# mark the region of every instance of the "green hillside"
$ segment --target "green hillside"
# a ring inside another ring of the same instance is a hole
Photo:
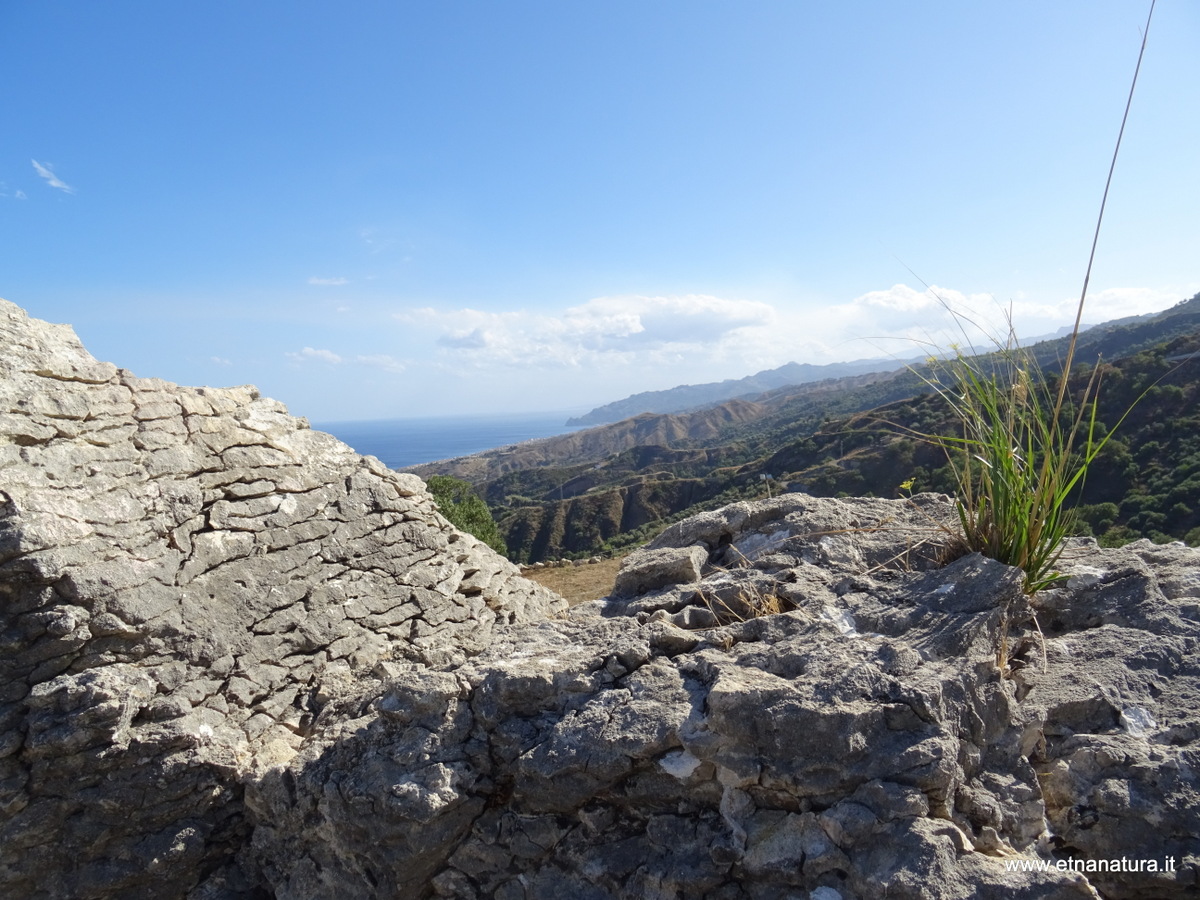
[[[1132,406],[1132,410],[1095,462],[1075,500],[1080,504],[1079,533],[1096,535],[1104,544],[1118,545],[1143,536],[1159,542],[1179,540],[1200,544],[1200,334],[1160,344],[1113,363],[1103,363],[1098,415],[1100,436]],[[951,491],[954,481],[940,449],[904,435],[902,429],[950,434],[955,425],[941,399],[926,393],[864,414],[832,422],[808,439],[795,441],[745,469],[783,472],[793,486],[816,495],[855,495],[898,496],[900,483],[912,480],[912,490]],[[1071,391],[1079,397],[1091,368],[1080,367],[1071,378]]]
[[[942,450],[904,435],[904,429],[940,434],[955,426],[942,402],[928,391],[920,373],[903,372],[882,379],[844,380],[769,392],[755,399],[755,416],[712,416],[698,438],[676,428],[679,437],[580,461],[557,462],[551,452],[538,455],[536,465],[506,470],[506,464],[490,466],[502,474],[475,482],[494,513],[512,558],[521,561],[594,554],[640,543],[674,520],[739,499],[762,496],[788,487],[820,496],[850,495],[899,496],[901,482],[912,481],[912,490],[951,490],[952,484]],[[1159,541],[1178,539],[1200,542],[1200,359],[1185,358],[1200,351],[1200,295],[1158,315],[1113,322],[1083,333],[1078,358],[1104,366],[1099,412],[1101,427],[1115,423],[1143,391],[1149,391],[1102,454],[1082,490],[1079,529],[1112,544],[1144,536]],[[1052,379],[1066,345],[1060,338],[1030,348]],[[1085,363],[1072,376],[1072,391],[1081,390],[1091,367]]]

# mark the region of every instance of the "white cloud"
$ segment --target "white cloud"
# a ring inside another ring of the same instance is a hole
[[[15,199],[22,200],[27,199],[27,195],[25,194],[23,190],[17,189],[15,192],[14,197]]]
[[[1093,324],[1129,316],[1142,315],[1161,311],[1195,294],[1198,286],[1194,284],[1188,286],[1164,288],[1111,288],[1089,293],[1084,306],[1083,322]],[[1014,317],[1022,318],[1060,321],[1064,324],[1073,324],[1079,297],[1064,297],[1056,303],[1042,304],[1020,300],[1014,302]]]
[[[62,190],[67,193],[74,193],[74,188],[64,182],[56,176],[49,164],[44,164],[40,163],[36,160],[31,160],[33,166],[38,175],[45,179],[50,186]]]
[[[957,290],[933,285],[921,291],[904,284],[896,284],[887,289],[868,292],[844,304],[836,304],[821,311],[817,329],[831,340],[862,340],[867,344],[904,358],[937,349],[947,349],[952,346],[990,346],[996,339],[1003,340],[1007,334],[1007,311],[992,295],[984,293],[966,294]]]
[[[216,365],[227,366],[232,365],[232,360],[218,356],[211,356],[210,361]]]
[[[325,278],[313,276],[307,279],[307,284],[318,286],[341,286],[349,283],[349,279],[342,277]]]
[[[840,303],[768,303],[703,295],[599,297],[553,314],[541,311],[416,308],[393,314],[403,325],[408,367],[406,376],[444,395],[459,391],[463,408],[481,409],[489,403],[512,405],[517,397],[529,408],[552,408],[604,402],[639,391],[741,377],[792,362],[819,364],[870,357],[905,360],[958,346],[985,349],[1006,336],[1010,311],[1019,335],[1025,338],[1049,334],[1073,322],[1075,301],[1043,303],[1022,294],[1010,306],[987,294],[937,287],[926,289],[899,284]],[[1099,290],[1089,302],[1088,321],[1162,309],[1195,292],[1132,289]]]
[[[443,311],[427,307],[396,314],[398,321],[436,332],[435,343],[445,352],[461,356],[465,364],[480,367],[493,364],[547,367],[577,367],[607,362],[640,362],[663,365],[683,355],[723,355],[725,349],[738,344],[741,331],[768,328],[778,319],[771,305],[755,301],[726,299],[705,295],[665,296],[636,296],[596,297],[557,316],[523,311],[489,312],[469,308]]]
[[[466,332],[452,332],[439,337],[437,343],[444,347],[460,349],[481,349],[495,343],[495,338],[481,328],[477,327]]]
[[[402,359],[386,354],[360,354],[350,357],[345,357],[327,349],[305,347],[297,352],[288,352],[284,355],[294,363],[300,364],[313,363],[321,363],[331,366],[342,366],[348,364],[355,364],[394,374],[404,372],[408,366]]]
[[[289,352],[285,355],[293,361],[298,363],[302,363],[310,361],[318,361],[333,365],[337,365],[342,363],[342,357],[331,351],[323,349],[315,349],[311,347],[304,347],[300,352]]]
[[[985,293],[968,294],[952,289],[934,286],[922,291],[898,283],[887,290],[869,292],[845,304],[830,307],[821,313],[824,331],[842,333],[845,338],[867,338],[869,343],[903,358],[924,351],[947,350],[955,346],[985,349],[1006,341],[1011,327],[1022,342],[1051,335],[1074,324],[1078,303],[1078,296],[1049,301],[1033,298],[1021,291],[1008,303]],[[1109,288],[1089,294],[1084,309],[1083,324],[1096,324],[1115,319],[1158,312],[1194,294],[1197,285],[1175,288]]]
[[[356,363],[380,369],[386,372],[395,373],[404,372],[407,367],[404,362],[389,355],[385,354],[372,354],[368,355],[358,355],[353,359]]]

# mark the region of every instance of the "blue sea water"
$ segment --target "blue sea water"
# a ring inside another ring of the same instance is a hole
[[[342,422],[312,423],[314,429],[331,433],[361,454],[375,456],[391,468],[404,468],[427,462],[467,455],[523,441],[577,431],[564,423],[579,410],[555,412],[451,417],[434,417]]]

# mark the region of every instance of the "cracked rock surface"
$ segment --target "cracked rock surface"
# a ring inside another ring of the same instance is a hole
[[[402,659],[444,663],[482,649],[497,625],[543,618],[566,608],[562,599],[520,577],[515,567],[441,518],[419,478],[388,471],[247,388],[185,388],[132,374],[88,355],[69,327],[41,322],[0,300],[0,895],[8,897],[181,897],[250,840],[242,787],[259,767],[294,756],[336,698]]]
[[[954,514],[948,500],[924,494],[909,502],[788,497],[738,504],[679,523],[630,560],[618,595],[573,610],[568,620],[506,628],[486,651],[460,664],[396,671],[382,689],[362,694],[352,716],[314,735],[297,756],[264,772],[246,791],[259,824],[243,861],[280,898],[388,897],[499,898],[506,900],[689,898],[744,900],[914,898],[1194,898],[1197,888],[1198,782],[1200,550],[1143,543],[1112,551],[1077,540],[1062,563],[1071,580],[1029,605],[1019,571],[974,554],[943,564],[949,545],[937,524]],[[1159,871],[1094,872],[1094,861],[1122,861],[1155,860]]]

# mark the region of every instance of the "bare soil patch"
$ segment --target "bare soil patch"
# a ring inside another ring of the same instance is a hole
[[[561,595],[572,605],[601,598],[611,593],[623,557],[604,559],[597,563],[524,570],[524,575]]]

